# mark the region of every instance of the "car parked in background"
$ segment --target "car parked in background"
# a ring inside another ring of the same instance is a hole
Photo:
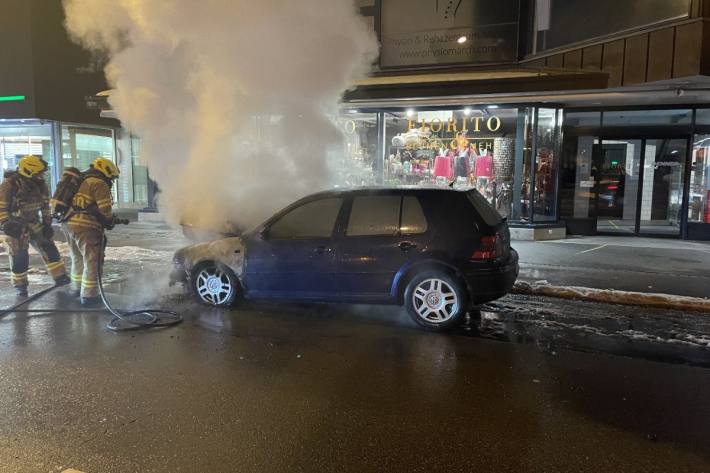
[[[518,254],[510,246],[510,233],[506,222],[477,190],[462,191],[436,188],[396,188],[345,190],[319,193],[300,200],[275,215],[260,227],[243,235],[190,246],[176,252],[172,280],[186,283],[200,301],[216,306],[229,306],[239,298],[404,305],[414,321],[428,329],[445,329],[457,323],[472,306],[499,298],[510,291],[518,275]]]

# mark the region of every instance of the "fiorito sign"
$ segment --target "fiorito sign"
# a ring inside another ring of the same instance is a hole
[[[449,119],[445,121],[435,118],[429,121],[425,120],[408,120],[408,131],[419,128],[423,132],[428,129],[435,133],[445,132],[447,133],[468,132],[479,133],[483,131],[494,133],[500,130],[502,122],[500,117],[494,115],[487,118],[478,116],[474,117],[458,119]]]

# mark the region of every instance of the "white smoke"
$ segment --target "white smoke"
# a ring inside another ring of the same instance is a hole
[[[354,80],[367,74],[378,50],[376,39],[350,0],[64,0],[68,30],[74,39],[89,48],[109,55],[107,78],[114,89],[110,101],[123,125],[142,139],[141,153],[161,191],[159,206],[173,223],[184,221],[216,229],[228,220],[247,227],[298,197],[332,185],[328,152],[342,152],[342,135],[328,117],[334,115],[339,99]]]

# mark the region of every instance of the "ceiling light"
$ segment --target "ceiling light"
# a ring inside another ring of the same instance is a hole
[[[457,41],[459,44],[463,44],[467,42],[468,40],[467,36],[464,35],[464,36],[459,37]]]
[[[489,109],[497,109],[500,107],[497,105],[490,105],[486,107]]]

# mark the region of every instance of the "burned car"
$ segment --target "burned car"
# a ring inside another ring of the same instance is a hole
[[[477,190],[462,191],[436,188],[398,188],[393,189],[364,189],[323,192],[302,199],[276,214],[260,227],[239,237],[229,237],[180,249],[175,254],[172,281],[184,283],[201,302],[215,306],[229,306],[241,298],[404,305],[415,322],[428,329],[442,329],[452,326],[473,306],[499,298],[510,291],[518,275],[518,254],[511,246],[507,223]]]

